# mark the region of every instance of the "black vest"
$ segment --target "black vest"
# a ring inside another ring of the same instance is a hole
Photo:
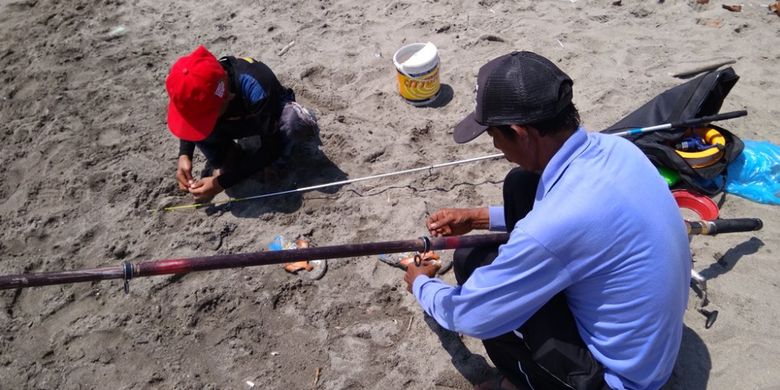
[[[220,122],[247,121],[254,123],[258,131],[263,133],[275,132],[276,124],[281,114],[284,101],[294,100],[291,90],[283,87],[271,69],[263,63],[250,58],[237,58],[230,56],[220,58],[220,62],[228,74],[229,88],[234,95],[225,113],[218,122],[217,127]],[[266,97],[253,105],[248,97],[244,96],[241,86],[241,75],[247,75],[258,81],[266,92]]]

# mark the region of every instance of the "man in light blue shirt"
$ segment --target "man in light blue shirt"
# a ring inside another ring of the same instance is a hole
[[[454,129],[455,142],[466,143],[486,131],[508,160],[521,166],[506,176],[503,207],[439,210],[427,220],[432,235],[464,234],[477,228],[505,229],[511,233],[508,243],[497,248],[477,248],[455,254],[455,270],[459,285],[452,287],[433,277],[433,265],[409,266],[405,279],[424,310],[444,328],[482,339],[489,356],[503,376],[495,383],[499,388],[658,389],[670,378],[680,346],[691,264],[686,229],[674,199],[654,167],[633,144],[616,136],[588,133],[579,127],[579,116],[572,102],[572,80],[546,58],[527,52],[515,52],[490,61],[479,70],[476,109]]]

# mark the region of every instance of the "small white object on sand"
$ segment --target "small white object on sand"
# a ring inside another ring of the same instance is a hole
[[[281,56],[285,54],[295,43],[294,39],[293,41],[292,41],[286,45],[279,51],[278,56]]]

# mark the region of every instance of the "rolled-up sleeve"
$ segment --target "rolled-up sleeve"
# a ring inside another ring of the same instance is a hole
[[[518,328],[543,305],[570,283],[571,278],[559,260],[536,240],[520,229],[516,228],[507,244],[500,247],[498,256],[492,264],[477,268],[462,286],[453,287],[439,280],[421,276],[417,277],[413,284],[413,292],[425,312],[431,316],[444,328],[482,339],[492,338]]]
[[[506,225],[503,206],[489,206],[489,231],[499,231],[506,232]]]

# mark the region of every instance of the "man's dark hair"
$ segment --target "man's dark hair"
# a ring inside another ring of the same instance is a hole
[[[557,116],[534,123],[525,124],[525,126],[533,127],[539,131],[540,135],[545,136],[576,130],[580,125],[580,116],[573,102],[558,114]],[[515,135],[514,130],[508,125],[504,125],[502,126],[496,126],[508,139],[514,139]]]

